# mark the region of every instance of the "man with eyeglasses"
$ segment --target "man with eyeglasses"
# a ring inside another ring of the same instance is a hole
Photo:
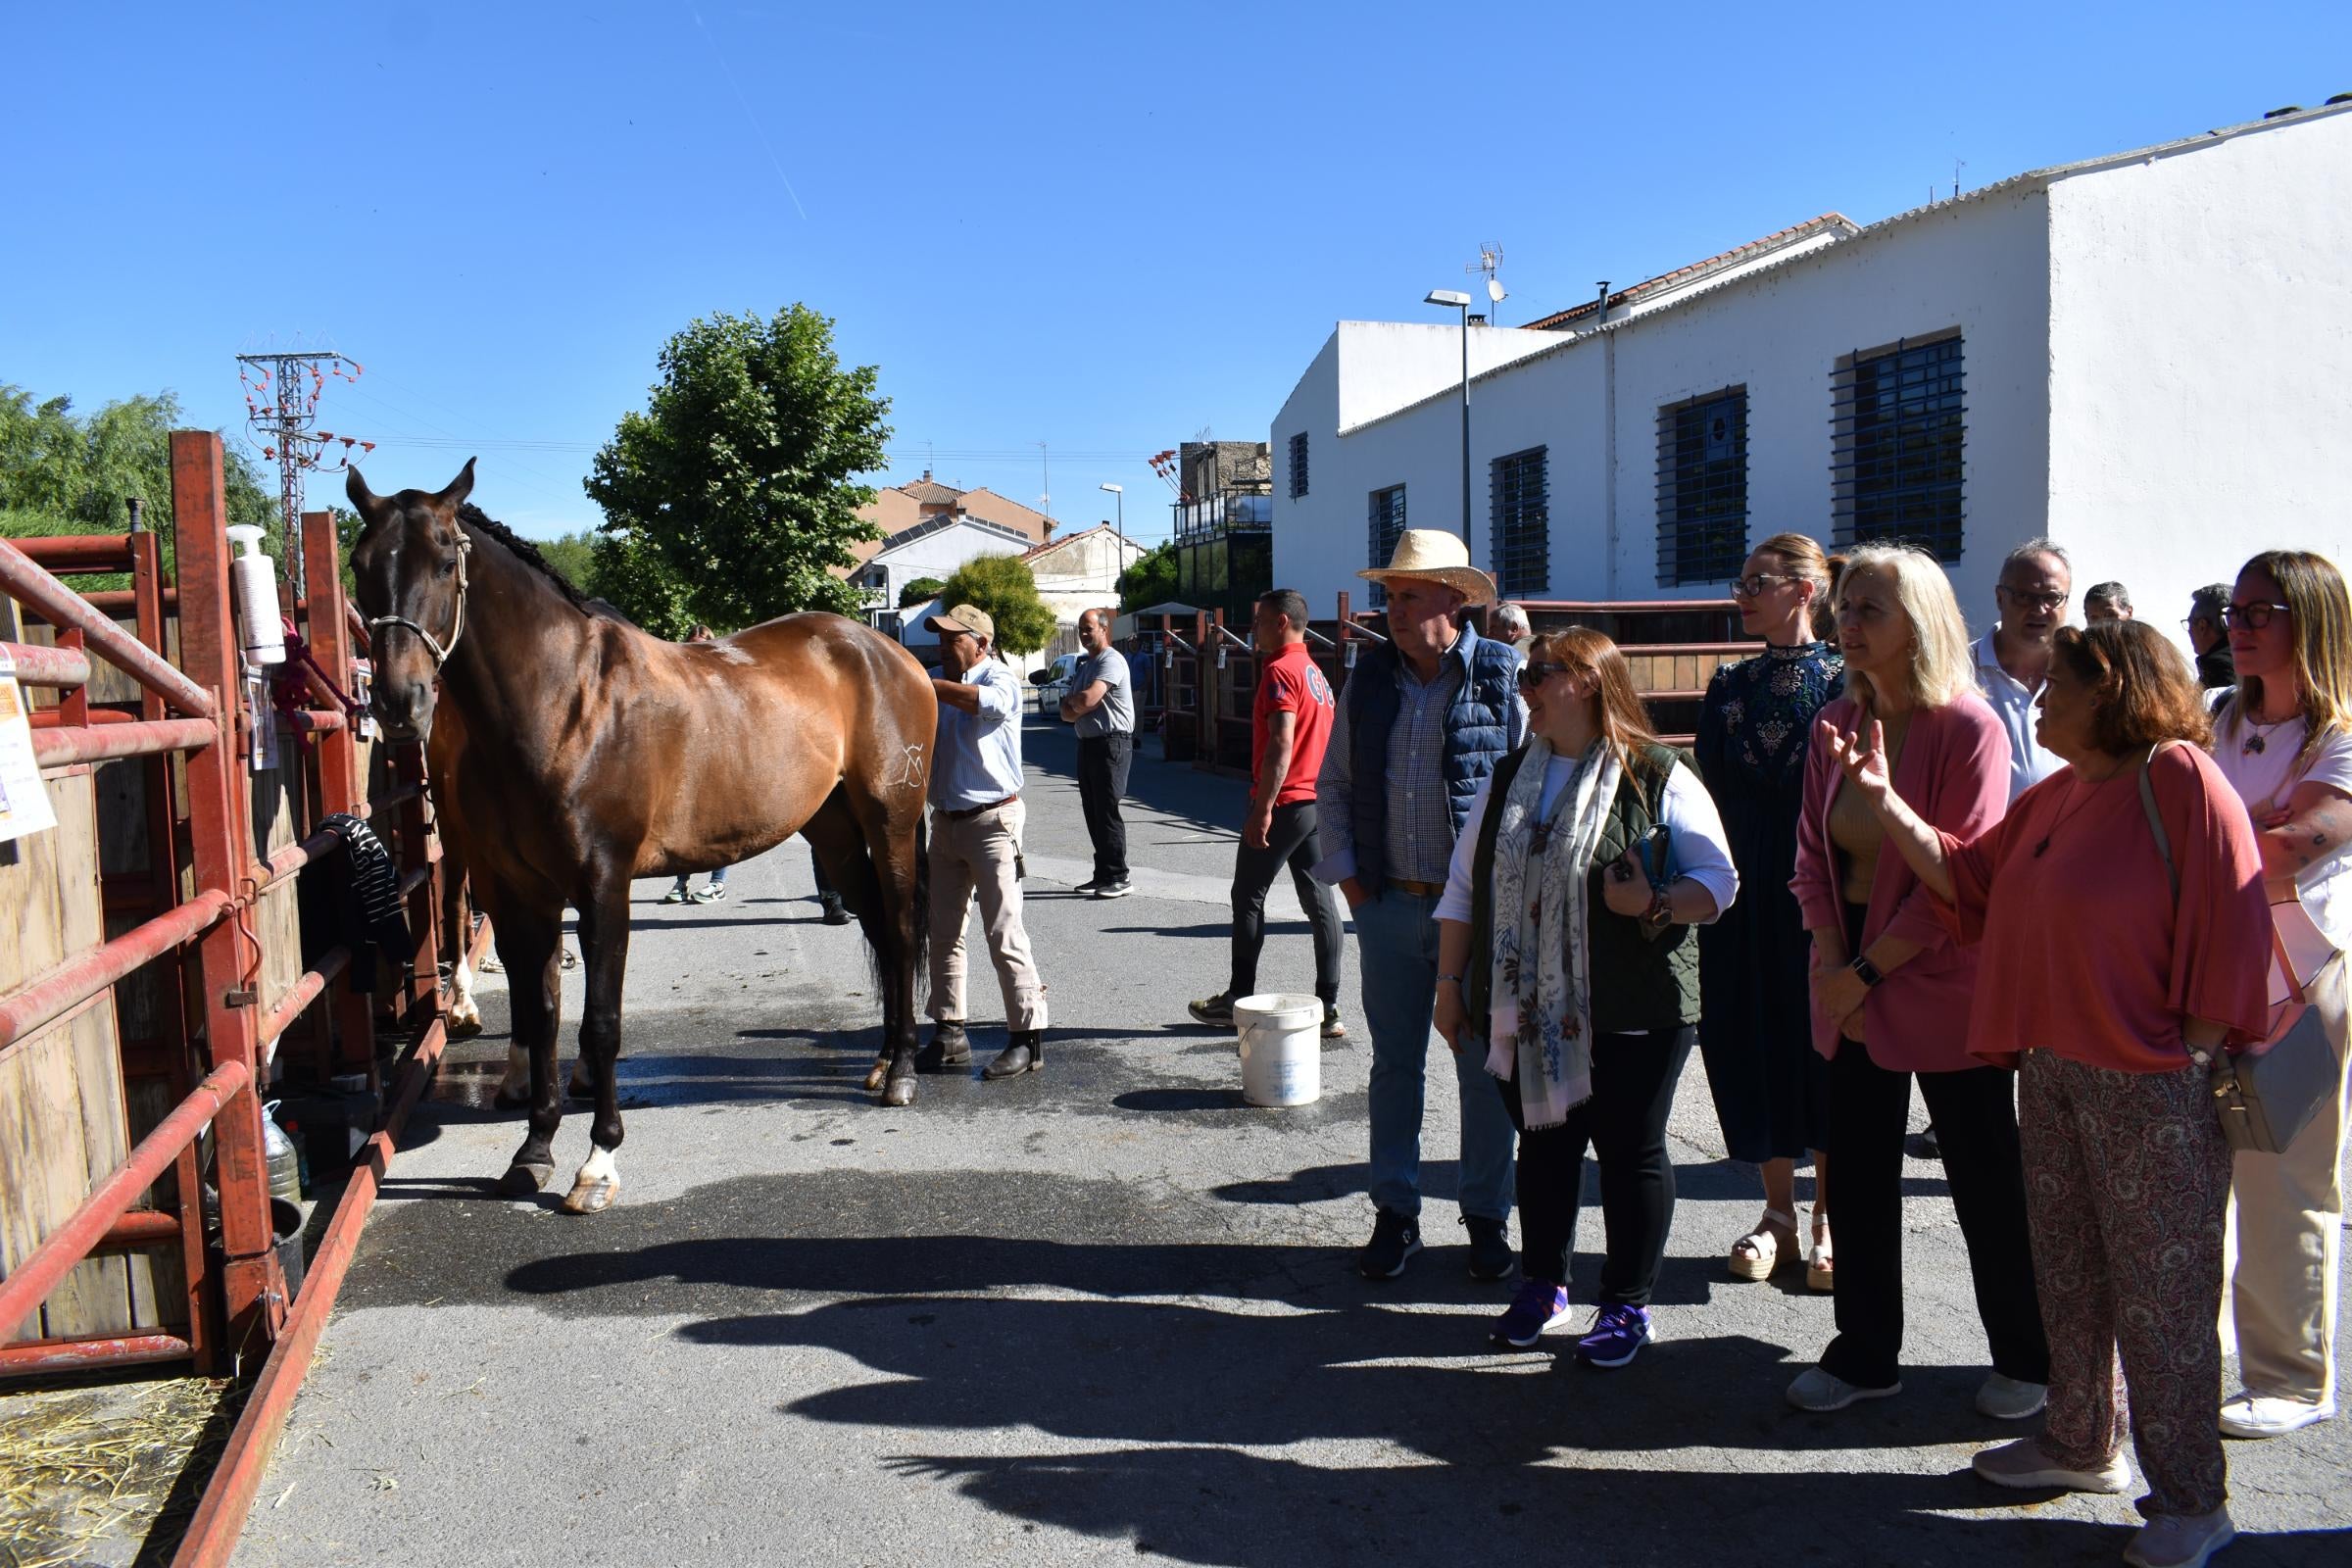
[[[2064,550],[2048,538],[2034,538],[2016,547],[2004,561],[1995,591],[2000,618],[1974,646],[1977,672],[1987,699],[2009,737],[2011,749],[2010,801],[2066,764],[2039,745],[2035,732],[2035,706],[2049,666],[2055,632],[2066,623],[2066,603],[2071,594],[2071,563]]]
[[[2234,687],[2237,681],[2223,613],[2231,594],[2231,584],[2215,583],[2195,590],[2184,625],[2195,657],[2195,665],[2201,687],[2209,691]]]

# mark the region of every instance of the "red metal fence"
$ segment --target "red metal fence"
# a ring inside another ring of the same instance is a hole
[[[0,1334],[28,1321],[76,1266],[101,1252],[172,1249],[186,1280],[180,1330],[0,1344],[0,1377],[174,1360],[210,1375],[260,1374],[180,1551],[182,1563],[224,1562],[321,1327],[406,1114],[422,1090],[443,1043],[437,971],[437,846],[426,822],[422,758],[414,744],[393,751],[394,787],[368,798],[368,774],[345,704],[361,634],[341,589],[336,536],[327,513],[303,517],[306,581],[286,586],[285,607],[307,646],[309,693],[279,708],[250,702],[232,609],[220,443],[210,432],[174,432],[172,453],[177,583],[166,584],[154,533],[0,541],[0,591],[55,631],[55,645],[5,644],[23,684],[62,694],[32,714],[34,754],[46,771],[115,759],[146,759],[146,876],[103,878],[107,913],[135,923],[0,996],[0,1058],[135,974],[161,981],[160,1039],[118,1041],[123,1069],[169,1078],[173,1102],[118,1166],[0,1282]],[[253,912],[338,841],[325,830],[266,855],[255,845],[251,757],[280,713],[299,742],[279,759],[313,818],[339,811],[368,816],[396,854],[418,955],[387,996],[355,993],[344,973],[351,955],[337,947],[301,973],[266,1011],[257,983],[267,954]],[[336,1027],[313,1026],[318,1072],[362,1073],[379,1095],[376,1007],[416,1039],[296,1298],[290,1298],[271,1216],[261,1102],[275,1046],[306,1015],[330,1010]],[[99,662],[127,673],[141,690],[136,709],[93,706],[86,692]],[[60,577],[127,571],[133,587],[78,596]],[[218,1242],[207,1239],[206,1175],[218,1193]],[[169,1175],[169,1200],[141,1207],[142,1197]],[[211,1170],[199,1169],[199,1141],[210,1128]]]

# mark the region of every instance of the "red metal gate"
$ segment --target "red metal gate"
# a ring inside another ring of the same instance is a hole
[[[166,585],[152,533],[0,542],[0,590],[56,631],[55,645],[6,644],[23,684],[63,694],[33,714],[35,755],[45,771],[114,759],[148,758],[149,872],[130,886],[104,879],[109,911],[140,913],[139,923],[0,997],[0,1057],[149,965],[178,1005],[162,1007],[163,1039],[119,1042],[127,1071],[134,1057],[171,1080],[176,1103],[0,1284],[0,1334],[29,1319],[78,1263],[112,1250],[172,1248],[187,1279],[184,1331],[24,1341],[0,1346],[0,1377],[143,1362],[184,1361],[211,1375],[261,1372],[180,1550],[181,1563],[224,1562],[325,1318],[406,1114],[421,1092],[443,1044],[437,970],[437,846],[426,819],[420,748],[394,749],[393,786],[368,800],[349,707],[358,625],[343,597],[332,518],[321,512],[304,516],[305,580],[284,595],[307,655],[307,692],[278,706],[299,746],[281,760],[317,812],[365,814],[396,852],[417,955],[388,1000],[395,1023],[416,1035],[389,1103],[381,1102],[373,1004],[347,984],[348,951],[330,950],[265,1012],[256,983],[267,954],[250,917],[263,899],[338,842],[324,830],[264,857],[253,843],[250,754],[277,718],[268,704],[249,704],[232,609],[219,437],[178,431],[171,436],[177,586]],[[290,1301],[271,1219],[260,1100],[273,1047],[323,999],[340,1031],[333,1068],[366,1073],[383,1107],[296,1298]],[[143,691],[136,710],[89,703],[94,658],[126,672]],[[207,1242],[197,1139],[210,1127],[220,1234],[217,1251]],[[58,576],[130,571],[132,588],[80,597]],[[168,1173],[175,1176],[171,1203],[137,1207],[141,1195]],[[176,611],[177,668],[164,657]],[[175,821],[174,790],[184,790],[186,817]]]

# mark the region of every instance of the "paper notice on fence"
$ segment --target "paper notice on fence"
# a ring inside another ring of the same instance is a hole
[[[0,843],[56,826],[53,808],[33,755],[27,709],[15,675],[14,660],[0,651]]]

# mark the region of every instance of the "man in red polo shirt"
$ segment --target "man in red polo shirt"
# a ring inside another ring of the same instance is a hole
[[[1334,889],[1310,874],[1316,859],[1316,783],[1335,713],[1333,691],[1306,650],[1307,605],[1298,592],[1279,588],[1257,599],[1252,623],[1252,643],[1261,660],[1253,709],[1252,796],[1237,857],[1232,887],[1233,926],[1230,983],[1225,991],[1188,1005],[1195,1020],[1224,1029],[1233,1026],[1233,1001],[1255,993],[1266,892],[1286,862],[1313,932],[1317,995],[1324,1004],[1323,1038],[1345,1037],[1336,1004],[1341,974],[1344,917]]]

